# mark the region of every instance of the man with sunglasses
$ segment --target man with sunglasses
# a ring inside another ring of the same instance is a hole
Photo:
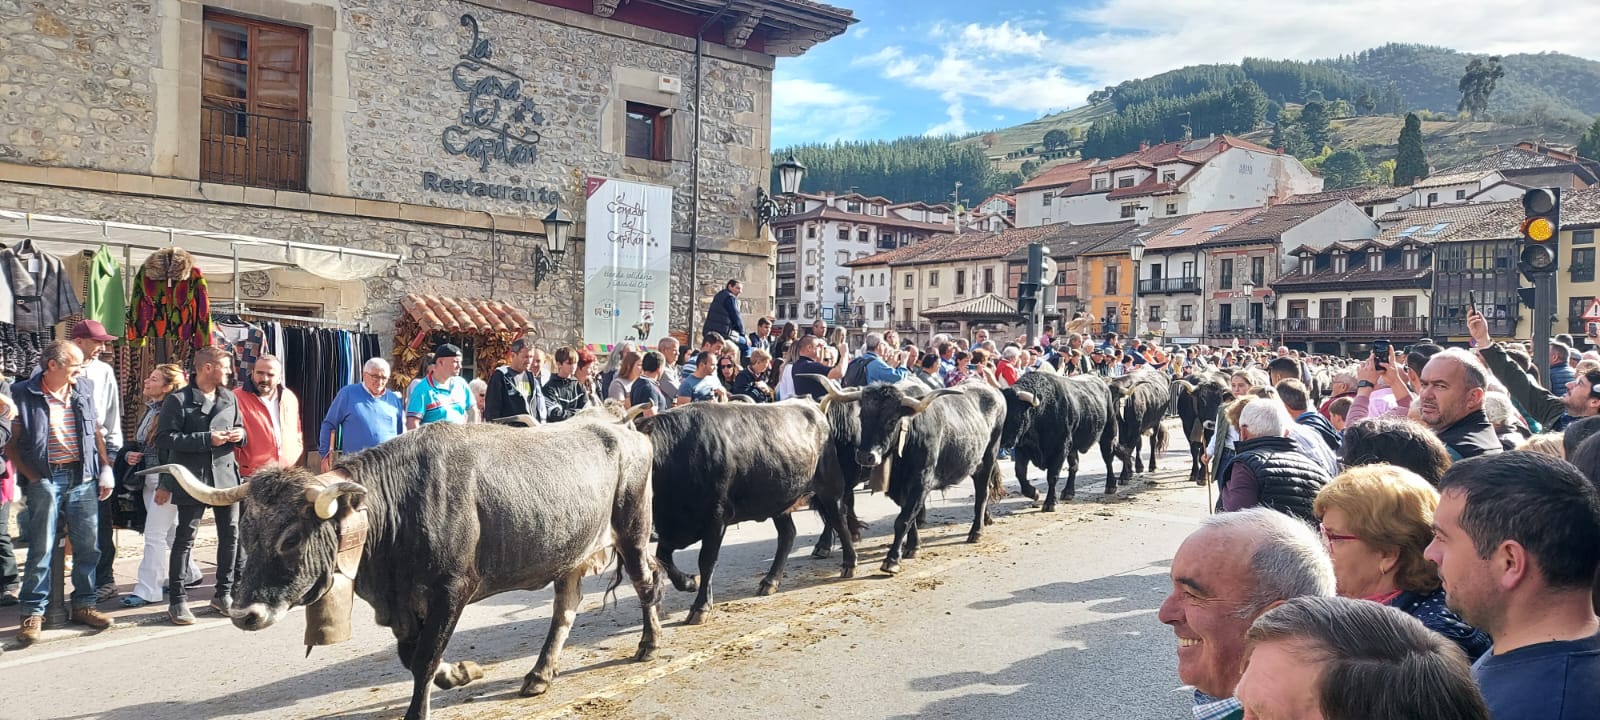
[[[1600,372],[1592,371],[1576,375],[1566,386],[1566,396],[1559,396],[1539,384],[1512,361],[1501,344],[1493,343],[1489,333],[1487,319],[1475,311],[1469,311],[1467,325],[1469,333],[1477,345],[1480,358],[1498,380],[1505,385],[1510,395],[1531,419],[1540,422],[1547,430],[1562,431],[1576,419],[1600,414]]]

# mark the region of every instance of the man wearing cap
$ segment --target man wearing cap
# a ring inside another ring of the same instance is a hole
[[[429,373],[411,393],[406,410],[406,430],[414,430],[422,425],[438,422],[465,423],[476,420],[476,402],[468,383],[459,377],[461,350],[458,346],[448,343],[437,345],[434,351],[434,363]]]
[[[108,333],[101,322],[93,320],[83,320],[74,325],[69,334],[70,341],[80,349],[85,360],[80,373],[92,383],[92,400],[103,434],[108,457],[116,457],[122,443],[120,389],[112,367],[98,358],[116,338]],[[96,570],[96,601],[102,602],[116,596],[116,583],[112,573],[116,554],[112,523],[113,503],[103,502],[99,504],[98,532],[100,560]]]

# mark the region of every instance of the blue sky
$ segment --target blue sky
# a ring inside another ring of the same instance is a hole
[[[1305,60],[1351,53],[1390,42],[1424,43],[1473,52],[1507,53],[1553,51],[1600,59],[1600,48],[1576,31],[1549,38],[1549,17],[1560,17],[1558,28],[1600,28],[1600,2],[1445,0],[1341,0],[1332,3],[1301,0],[1009,0],[832,0],[861,19],[841,36],[818,45],[802,57],[779,59],[773,81],[773,148],[814,141],[893,138],[908,135],[970,131],[1009,126],[1082,104],[1090,91],[1126,80],[1196,63],[1237,62],[1245,56]]]

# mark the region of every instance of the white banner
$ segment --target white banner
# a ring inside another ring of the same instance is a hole
[[[585,248],[584,339],[596,353],[609,353],[612,346],[630,339],[652,348],[669,332],[669,318],[673,193],[672,188],[590,176],[587,180],[587,206]]]

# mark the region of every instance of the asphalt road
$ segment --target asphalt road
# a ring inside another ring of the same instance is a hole
[[[881,495],[858,497],[861,514],[869,523],[857,579],[838,580],[837,559],[813,560],[809,553],[821,523],[809,512],[796,517],[801,534],[778,595],[756,598],[756,586],[772,555],[772,525],[745,524],[729,531],[714,586],[718,602],[704,626],[682,626],[691,595],[668,590],[663,648],[653,663],[630,661],[638,639],[639,606],[623,586],[615,605],[600,606],[606,576],[588,579],[584,604],[550,693],[540,698],[518,698],[522,677],[533,665],[548,625],[549,591],[500,595],[466,609],[445,658],[480,662],[487,676],[464,688],[433,693],[434,718],[783,718],[1185,717],[1190,693],[1176,680],[1175,641],[1155,613],[1167,590],[1167,566],[1178,545],[1205,512],[1205,491],[1184,481],[1188,458],[1169,452],[1161,472],[1140,477],[1113,502],[1092,491],[1103,477],[1097,457],[1084,457],[1079,499],[1045,515],[1017,495],[1014,481],[982,543],[967,545],[971,490],[961,487],[934,499],[922,551],[896,578],[878,574],[895,506]],[[53,630],[36,646],[0,655],[4,693],[0,718],[344,718],[399,718],[410,697],[410,676],[399,664],[390,632],[372,623],[370,607],[357,603],[352,641],[305,652],[299,611],[267,631],[247,634],[205,611],[197,625],[180,629],[163,623],[164,609],[129,611],[113,629],[95,635]],[[678,553],[680,567],[693,567],[695,548]]]

